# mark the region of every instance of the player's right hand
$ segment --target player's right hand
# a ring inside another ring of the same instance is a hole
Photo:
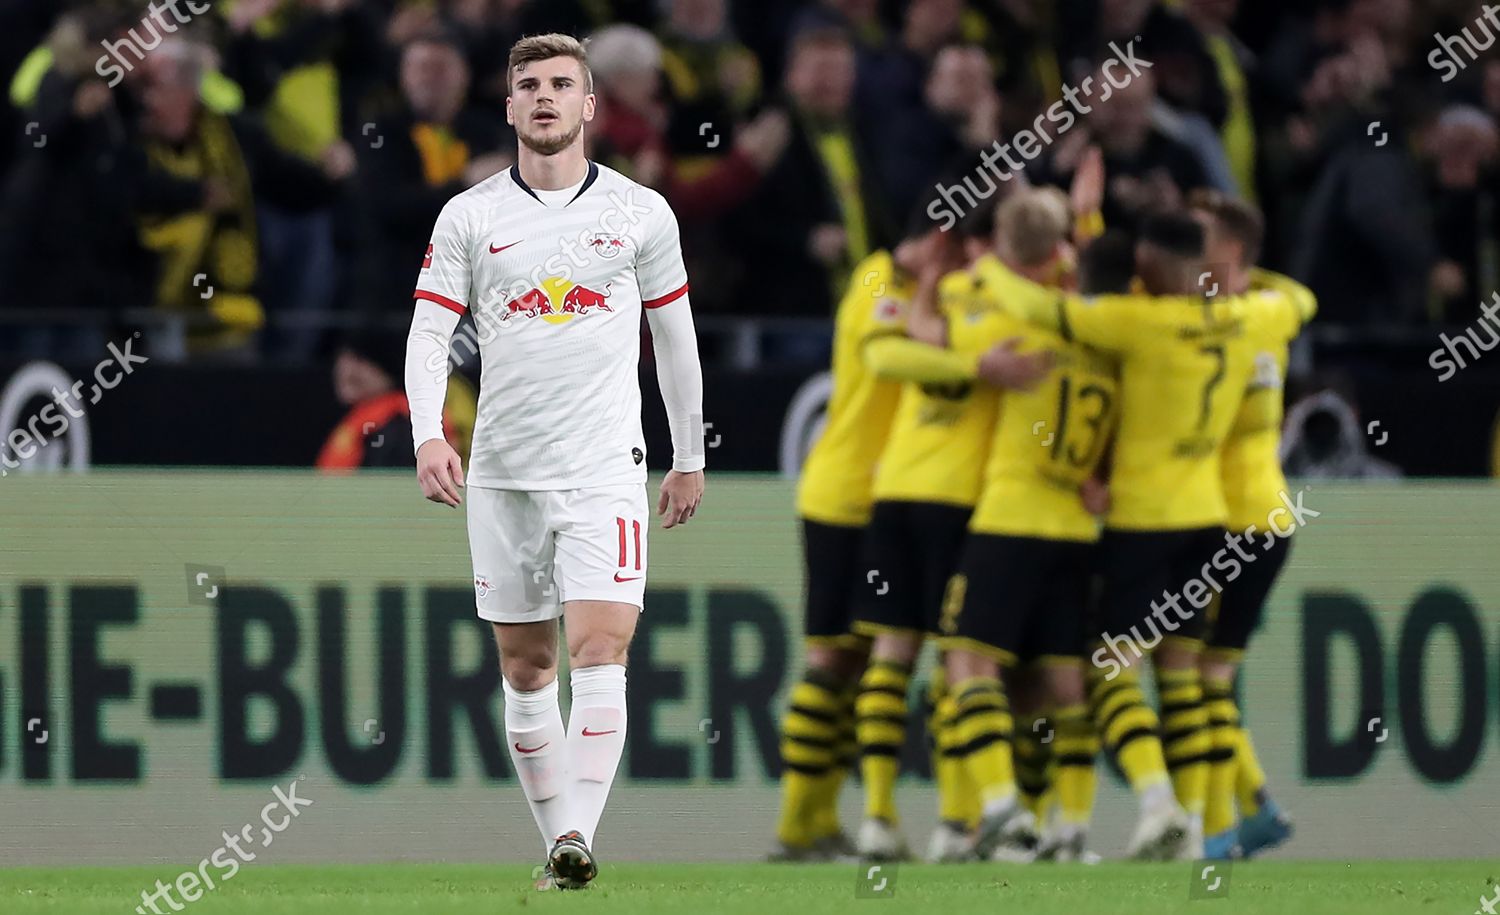
[[[1023,354],[1015,351],[1021,340],[1014,337],[999,342],[981,356],[978,365],[978,377],[992,387],[1025,391],[1032,390],[1052,370],[1054,358],[1050,350]]]
[[[434,438],[422,444],[417,452],[417,478],[425,499],[458,508],[462,500],[460,489],[464,486],[462,462],[455,450],[445,440]]]
[[[1108,484],[1096,477],[1090,477],[1081,483],[1079,489],[1081,500],[1086,510],[1097,517],[1104,518],[1109,512],[1112,502]]]

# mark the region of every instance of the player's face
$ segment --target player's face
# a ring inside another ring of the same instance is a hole
[[[1192,215],[1203,227],[1205,235],[1205,272],[1212,274],[1211,282],[1219,284],[1219,288],[1231,294],[1242,294],[1249,286],[1249,275],[1243,262],[1244,252],[1242,244],[1222,228],[1211,214],[1196,209]]]
[[[1177,255],[1151,242],[1144,241],[1137,243],[1136,254],[1137,273],[1147,292],[1152,295],[1164,295],[1186,296],[1203,294],[1203,287],[1198,285],[1204,263],[1202,258]]]
[[[554,155],[568,148],[578,141],[584,124],[594,117],[595,99],[587,90],[581,62],[569,57],[557,57],[516,66],[513,72],[511,93],[507,100],[507,121],[514,126],[521,143],[540,155]]]

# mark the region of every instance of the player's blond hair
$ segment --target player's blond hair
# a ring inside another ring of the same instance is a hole
[[[1068,197],[1055,187],[1021,189],[1002,202],[997,209],[995,219],[997,239],[1003,254],[1021,266],[1036,266],[1046,263],[1056,252],[1058,244],[1069,236],[1072,222]]]
[[[511,92],[514,76],[517,68],[528,64],[559,57],[570,57],[578,61],[583,73],[586,91],[591,94],[594,90],[593,77],[585,47],[577,38],[561,33],[549,33],[524,37],[515,44],[510,51],[507,72],[507,93]]]
[[[1240,243],[1242,251],[1242,266],[1251,267],[1259,260],[1264,241],[1265,231],[1264,217],[1254,205],[1216,190],[1204,188],[1193,191],[1189,196],[1188,205],[1190,209],[1207,215],[1213,219],[1217,231],[1221,231]]]

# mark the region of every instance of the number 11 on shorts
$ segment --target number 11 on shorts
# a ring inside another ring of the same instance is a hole
[[[642,568],[642,533],[640,520],[630,520],[629,525],[632,536],[627,539],[627,519],[617,516],[618,542],[619,549],[618,558],[618,569],[614,578],[618,582],[637,580],[641,575],[626,576],[625,572],[629,570],[639,573]],[[633,570],[631,567],[633,555]]]

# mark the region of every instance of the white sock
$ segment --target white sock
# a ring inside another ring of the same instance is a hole
[[[545,851],[550,852],[555,839],[570,828],[567,792],[568,782],[568,745],[558,701],[558,685],[556,679],[535,691],[516,691],[507,680],[503,684],[505,700],[504,715],[510,756],[544,842]]]
[[[568,730],[568,751],[570,762],[568,795],[573,816],[570,828],[579,830],[590,847],[594,847],[595,835],[623,750],[626,733],[626,668],[620,664],[573,669],[571,673],[572,700]]]
[[[1017,792],[1013,789],[1007,793],[987,799],[982,803],[982,815],[986,817],[997,816],[1007,813],[1017,807]]]
[[[1140,808],[1143,814],[1170,805],[1176,806],[1175,795],[1170,781],[1164,779],[1160,782],[1149,786],[1140,793]]]

